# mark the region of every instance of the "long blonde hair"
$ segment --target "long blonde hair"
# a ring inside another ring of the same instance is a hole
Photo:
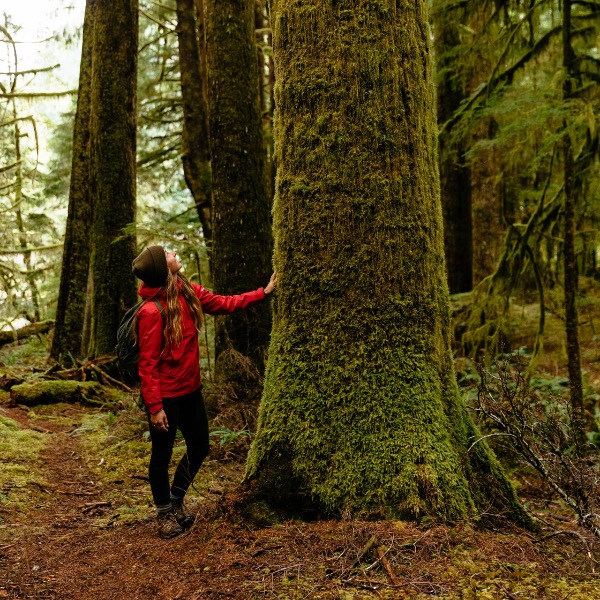
[[[165,348],[171,348],[181,343],[183,335],[182,326],[182,308],[180,304],[179,293],[181,292],[189,308],[194,325],[199,332],[203,321],[203,314],[201,305],[195,293],[189,280],[182,274],[178,273],[176,278],[169,270],[167,278],[166,291],[167,302],[166,306],[164,330]]]

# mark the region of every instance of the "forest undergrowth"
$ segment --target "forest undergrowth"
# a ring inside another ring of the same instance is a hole
[[[123,393],[119,403],[101,408],[83,403],[10,407],[8,391],[0,391],[0,598],[76,599],[208,599],[212,598],[351,599],[375,598],[514,599],[600,599],[598,540],[534,468],[525,464],[495,437],[490,438],[513,480],[524,505],[537,520],[538,531],[524,531],[503,520],[501,515],[484,515],[483,523],[461,522],[448,525],[424,518],[420,523],[353,518],[305,521],[278,514],[261,501],[247,503],[239,486],[252,433],[239,416],[247,414],[248,406],[228,406],[229,418],[213,422],[210,455],[189,494],[189,506],[198,518],[187,533],[171,541],[157,538],[146,472],[150,445],[146,421],[133,396]],[[43,337],[0,349],[0,378],[34,378],[46,369],[47,340]],[[560,343],[554,338],[533,380],[539,395],[548,401],[566,391]],[[582,335],[588,398],[597,408],[600,374],[592,314]],[[470,402],[477,396],[477,371],[464,360],[457,360],[458,375]],[[524,306],[514,324],[524,348],[536,317]],[[176,454],[185,450],[179,439]]]

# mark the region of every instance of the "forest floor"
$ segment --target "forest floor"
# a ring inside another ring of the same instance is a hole
[[[13,435],[13,476],[4,480],[0,496],[0,598],[71,599],[150,599],[275,598],[296,599],[429,598],[497,598],[600,599],[600,582],[588,553],[594,543],[547,494],[533,485],[524,492],[526,505],[564,533],[555,536],[555,529],[533,534],[506,524],[482,531],[465,522],[449,526],[428,522],[419,524],[397,521],[324,520],[311,522],[289,521],[264,527],[252,516],[235,513],[235,495],[243,461],[224,457],[208,460],[191,494],[190,506],[198,519],[187,533],[170,541],[157,538],[148,489],[138,461],[138,447],[149,443],[124,437],[140,424],[119,425],[119,418],[131,421],[130,414],[114,417],[80,405],[59,405],[33,409],[0,407],[0,418],[4,426],[0,434]],[[33,458],[28,451],[35,445],[41,446]],[[23,444],[21,461],[15,446]],[[117,466],[120,456],[131,461]]]
[[[533,474],[522,469],[510,471],[526,509],[541,519],[539,531],[529,532],[497,519],[493,528],[479,528],[473,523],[441,524],[429,519],[421,522],[344,520],[274,520],[265,506],[240,510],[239,486],[249,439],[243,434],[223,430],[213,436],[211,451],[189,494],[188,507],[197,517],[193,528],[171,541],[157,538],[146,471],[150,446],[145,419],[131,398],[111,410],[76,404],[9,407],[9,393],[0,391],[0,599],[181,600],[274,598],[281,599],[503,599],[600,600],[600,545]],[[41,364],[44,352],[23,344],[0,352],[0,371],[23,371]],[[593,379],[597,364],[589,364],[588,380]],[[183,451],[180,441],[175,454]]]

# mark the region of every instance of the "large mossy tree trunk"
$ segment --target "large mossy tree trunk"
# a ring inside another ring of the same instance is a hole
[[[273,0],[272,7],[276,77],[275,143],[278,170],[274,211],[275,265],[278,276],[277,304],[257,433],[248,456],[246,479],[275,501],[291,497],[309,498],[310,504],[332,514],[368,512],[375,515],[414,517],[433,515],[449,520],[499,510],[522,522],[527,521],[511,486],[484,441],[474,444],[477,434],[464,408],[457,388],[449,342],[449,297],[446,283],[438,169],[434,95],[425,0],[414,2],[346,0],[332,4],[327,0]]]
[[[264,151],[262,141],[256,41],[254,31],[254,0],[206,0],[206,20],[210,126],[213,186],[213,280],[215,292],[221,294],[234,294],[250,290],[266,284],[271,270],[272,248],[270,208],[264,169]],[[216,319],[216,376],[231,382],[231,361],[227,359],[239,353],[251,360],[260,373],[270,333],[271,317],[268,302],[256,307]],[[260,392],[255,379],[249,378],[246,393]],[[240,385],[247,387],[242,376]]]
[[[138,21],[137,0],[116,0],[112,2],[98,1],[95,5],[94,33],[90,113],[90,168],[91,192],[94,209],[91,235],[92,239],[91,265],[93,286],[92,295],[92,324],[88,355],[93,357],[114,352],[118,325],[124,309],[136,302],[135,282],[131,270],[131,263],[135,255],[135,240],[133,235],[124,235],[123,228],[135,221],[136,163],[136,100]]]
[[[91,86],[94,4],[93,0],[87,0],[84,21],[77,105],[74,125],[68,212],[63,252],[60,283],[55,322],[55,327],[50,354],[53,359],[62,364],[70,357],[83,359],[87,351],[82,342],[86,301],[86,294],[91,250],[90,225],[93,213],[90,188],[89,153],[90,125],[90,94]]]
[[[194,0],[177,0],[177,28],[183,115],[182,146],[182,159],[185,181],[193,197],[202,227],[207,248],[211,247],[212,234],[210,144],[208,126],[208,109],[205,91],[206,68],[202,63],[205,53],[201,47],[204,43],[204,15],[198,11],[204,9],[200,2],[197,8]]]
[[[458,293],[470,291],[473,286],[473,228],[470,170],[466,163],[467,144],[463,136],[453,131],[452,127],[442,128],[440,129],[439,142],[440,187],[443,213],[445,250],[448,281],[450,293]],[[448,122],[467,95],[466,89],[467,85],[465,67],[458,51],[462,47],[461,32],[468,15],[468,8],[458,4],[449,5],[445,0],[439,0],[434,4],[433,19],[436,60],[437,114],[440,127]]]

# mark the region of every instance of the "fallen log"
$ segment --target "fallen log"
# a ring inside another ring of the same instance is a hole
[[[13,386],[10,391],[10,406],[15,406],[19,404],[27,406],[32,406],[40,404],[51,404],[63,402],[70,403],[81,402],[98,406],[107,405],[114,405],[122,400],[122,396],[115,390],[102,385],[98,382],[87,381],[41,380],[31,383],[25,383]]]
[[[20,384],[24,382],[24,378],[17,377],[10,375],[4,374],[0,376],[0,390],[8,391],[14,386]]]
[[[54,320],[45,320],[47,321],[36,322],[18,329],[15,329],[7,331],[0,331],[0,346],[39,334],[46,333],[54,327]]]

